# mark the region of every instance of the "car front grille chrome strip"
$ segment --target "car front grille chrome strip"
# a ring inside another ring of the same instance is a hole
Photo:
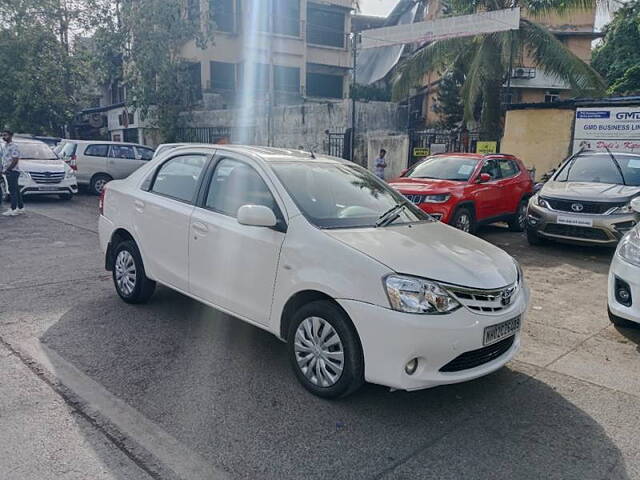
[[[520,289],[518,283],[517,283],[498,289],[485,290],[481,289],[473,289],[464,287],[452,286],[448,285],[444,287],[462,304],[467,308],[475,312],[486,314],[498,313],[509,308],[517,299]]]

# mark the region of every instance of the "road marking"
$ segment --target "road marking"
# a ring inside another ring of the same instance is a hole
[[[96,410],[110,421],[123,433],[149,452],[162,464],[184,480],[226,480],[231,478],[229,474],[213,466],[155,423],[114,395],[37,339],[20,342],[21,349],[42,367],[48,370],[63,384],[86,402],[89,410]]]

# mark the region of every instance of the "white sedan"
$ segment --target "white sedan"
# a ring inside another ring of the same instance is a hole
[[[640,326],[640,224],[627,233],[620,241],[610,267],[608,283],[608,303],[609,317],[612,323],[618,326],[627,327]],[[640,214],[640,196],[631,202],[632,209]]]
[[[101,199],[100,242],[117,292],[126,303],[148,302],[157,282],[265,330],[287,342],[291,365],[303,386],[316,395],[328,397],[346,396],[367,381],[398,389],[413,390],[471,380],[499,369],[516,354],[520,345],[520,331],[530,295],[516,261],[500,249],[480,239],[435,221],[362,167],[344,160],[297,151],[254,147],[191,145],[171,149],[123,180],[110,182]]]

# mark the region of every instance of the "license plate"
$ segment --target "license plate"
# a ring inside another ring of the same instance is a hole
[[[37,188],[39,189],[37,190],[42,191],[57,191],[58,189],[58,187],[50,186],[42,186]]]
[[[558,216],[557,219],[557,223],[560,224],[567,225],[578,226],[593,227],[593,220],[588,218],[580,217]]]
[[[484,336],[483,345],[489,345],[514,335],[520,328],[521,320],[519,316],[515,318],[495,325],[492,325],[484,328]]]

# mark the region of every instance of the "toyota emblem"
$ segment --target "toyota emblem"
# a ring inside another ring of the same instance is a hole
[[[510,305],[512,298],[514,291],[515,293],[515,288],[508,288],[510,289],[506,289],[502,292],[501,299],[501,305],[506,306]]]
[[[579,212],[583,211],[584,207],[582,204],[578,203],[574,203],[571,205],[571,209],[575,212]]]

